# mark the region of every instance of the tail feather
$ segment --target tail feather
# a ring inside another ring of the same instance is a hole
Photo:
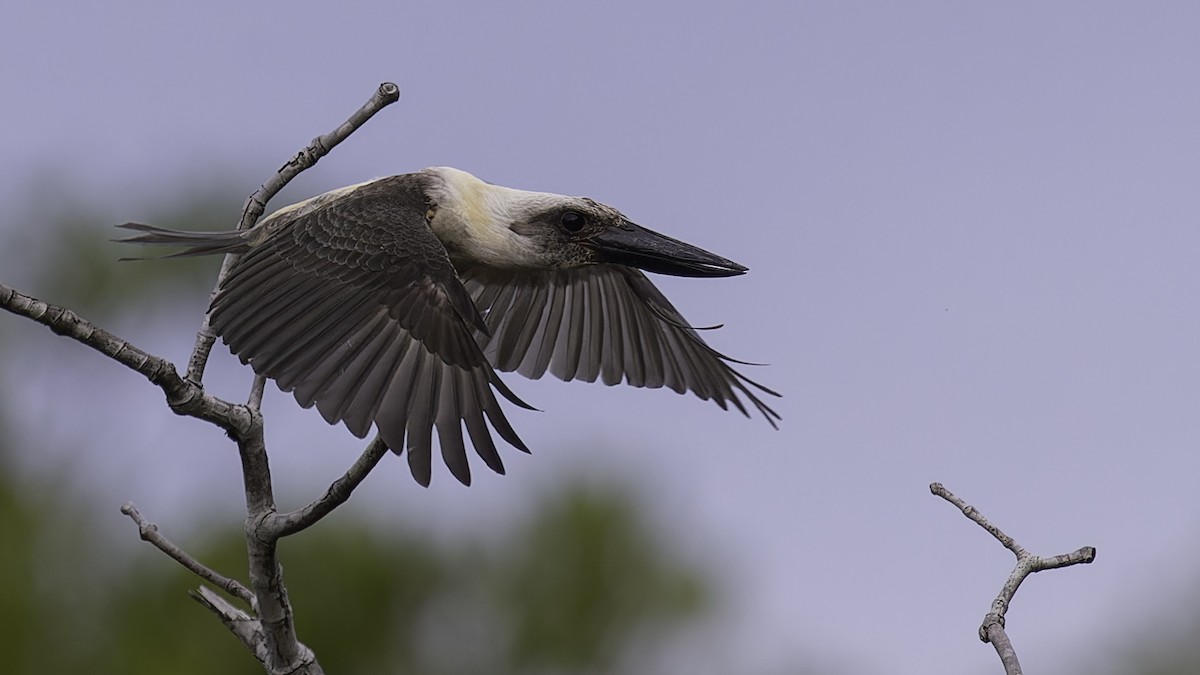
[[[130,237],[113,240],[119,243],[126,243],[150,245],[170,245],[187,247],[184,250],[161,257],[170,258],[217,254],[242,253],[249,249],[249,244],[244,237],[245,231],[236,231],[202,232],[175,230],[130,222],[116,226],[120,228],[137,231],[143,233]],[[135,260],[141,258],[122,258],[122,260]]]

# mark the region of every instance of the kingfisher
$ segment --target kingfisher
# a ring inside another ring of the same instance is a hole
[[[505,473],[491,430],[513,447],[530,452],[504,415],[495,393],[522,409],[533,409],[502,383],[497,370],[539,379],[548,372],[561,379],[688,391],[725,409],[731,405],[749,417],[752,406],[776,429],[781,416],[761,398],[780,394],[739,373],[732,364],[749,365],[712,349],[643,272],[689,277],[729,277],[746,273],[746,266],[635,224],[618,210],[591,199],[501,187],[451,167],[433,167],[336,189],[276,211],[250,229],[212,232],[178,231],[132,222],[117,226],[141,233],[122,242],[186,247],[165,257],[228,254],[237,256],[208,308],[210,325],[242,363],[271,380],[306,408],[315,407],[329,424],[341,423],[360,439],[374,428],[393,453],[406,455],[412,476],[424,487],[430,483],[434,428],[443,460],[454,477],[467,486],[471,481],[463,427],[476,453],[493,472]]]

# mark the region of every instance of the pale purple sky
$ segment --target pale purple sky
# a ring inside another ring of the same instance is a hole
[[[1091,543],[1100,549],[1095,565],[1042,574],[1019,593],[1008,623],[1026,668],[1053,673],[1082,657],[1102,662],[1159,607],[1176,600],[1200,549],[1200,374],[1196,247],[1200,162],[1200,6],[1190,3],[944,3],[650,3],[378,3],[17,3],[0,19],[0,229],[6,237],[41,223],[18,221],[30,192],[53,176],[123,220],[138,219],[218,172],[251,190],[299,147],[345,118],[384,79],[399,83],[403,98],[284,192],[276,206],[343,184],[445,163],[507,186],[590,196],[615,206],[640,223],[747,264],[750,275],[726,280],[661,279],[661,286],[694,324],[726,323],[709,337],[717,350],[770,365],[751,374],[784,392],[782,431],[670,392],[505,379],[544,413],[510,413],[534,456],[507,453],[508,477],[483,473],[465,490],[441,469],[429,491],[412,484],[403,461],[386,462],[354,500],[380,523],[404,520],[437,531],[478,531],[568,476],[617,474],[636,481],[679,552],[710,558],[733,590],[729,620],[693,646],[691,672],[748,672],[805,655],[854,673],[996,672],[995,656],[974,631],[1011,564],[1009,554],[926,489],[941,480],[1037,553],[1057,554]],[[50,398],[86,374],[112,384],[105,401],[80,402],[76,422],[53,433],[77,441],[70,454],[29,461],[76,471],[134,550],[147,555],[115,510],[128,497],[167,528],[214,509],[236,519],[236,460],[217,432],[167,413],[156,391],[75,346],[47,339],[37,346],[53,364],[30,360],[9,373],[38,380],[23,403],[31,435],[50,419]],[[350,462],[362,444],[272,389],[267,404],[280,491],[294,501],[310,496]],[[175,360],[184,359],[197,318],[134,316],[117,328],[132,341]],[[242,398],[249,377],[222,349],[211,387],[229,398]],[[17,263],[0,280],[20,284],[32,276]]]

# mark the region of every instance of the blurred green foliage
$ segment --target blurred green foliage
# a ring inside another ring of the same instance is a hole
[[[666,635],[705,609],[705,586],[697,572],[665,553],[622,491],[570,487],[538,504],[532,517],[498,538],[494,545],[443,545],[404,531],[401,522],[385,537],[353,517],[342,516],[284,542],[281,553],[301,639],[313,648],[329,672],[448,673],[611,672],[636,638]],[[198,580],[147,545],[133,565],[98,573],[91,563],[108,555],[102,542],[89,542],[86,517],[56,511],[61,504],[39,501],[0,480],[0,528],[4,541],[0,572],[16,582],[0,586],[0,649],[6,673],[259,673],[260,667],[218,621],[183,593]],[[238,523],[227,523],[222,537],[184,544],[201,560],[227,573],[245,569],[245,555]],[[94,592],[70,592],[82,584]]]
[[[124,258],[155,258],[175,249],[126,245],[112,241],[133,233],[114,227],[128,219],[98,217],[88,209],[68,203],[55,205],[53,213],[32,216],[33,221],[49,219],[53,224],[48,230],[51,247],[33,245],[44,250],[33,274],[33,283],[41,299],[71,307],[80,314],[102,320],[133,304],[162,303],[181,297],[208,298],[204,291],[211,288],[220,264],[220,256],[157,261],[149,259],[120,260]],[[166,209],[145,208],[143,221],[162,227],[189,230],[225,230],[235,228],[243,197],[230,190],[210,188]]]
[[[522,533],[505,552],[493,586],[502,606],[522,607],[505,622],[512,637],[508,661],[511,672],[574,672],[599,667],[604,673],[614,666],[621,650],[613,648],[630,641],[647,626],[666,624],[689,617],[705,605],[705,588],[662,548],[662,544],[641,525],[633,501],[618,495],[582,491],[566,494],[556,505],[556,511]]]

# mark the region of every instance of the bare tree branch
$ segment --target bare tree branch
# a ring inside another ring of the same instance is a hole
[[[368,101],[345,122],[332,131],[316,138],[279,169],[272,178],[265,182],[246,201],[237,229],[250,229],[264,213],[267,203],[294,177],[314,164],[385,107],[399,100],[399,87],[392,82],[382,83]],[[186,379],[197,384],[201,382],[208,358],[216,339],[206,314],[198,333],[193,351],[189,359]],[[233,255],[226,255],[209,299],[210,305],[237,257]]]
[[[200,386],[179,377],[173,365],[160,357],[154,356],[65,309],[22,294],[0,284],[0,307],[43,324],[54,332],[82,343],[143,375],[166,393],[168,404],[173,412],[211,422],[223,429],[237,442],[242,462],[248,513],[246,531],[251,586],[264,637],[268,671],[316,674],[322,672],[311,652],[296,640],[290,605],[282,581],[282,571],[275,557],[277,537],[270,536],[270,521],[276,510],[263,436],[262,416],[257,412],[205,394]]]
[[[250,582],[257,600],[256,610],[266,658],[262,661],[269,672],[306,673],[314,675],[322,671],[313,653],[297,640],[291,606],[276,554],[278,540],[284,527],[278,523],[268,458],[263,438],[262,418],[258,411],[265,382],[264,378],[256,376],[247,407],[251,413],[252,425],[246,432],[234,435],[241,459],[247,507],[246,534]],[[384,83],[361,108],[335,130],[316,139],[285,165],[250,197],[243,211],[239,229],[251,228],[264,211],[267,201],[295,176],[312,165],[384,107],[399,99],[399,91],[395,84]],[[188,381],[199,382],[215,338],[206,316],[198,335],[196,347],[189,361]],[[352,468],[343,490],[332,490],[334,497],[328,500],[330,510],[342,502],[377,462],[377,458],[372,462],[359,461]],[[227,255],[212,294],[216,293],[235,258]],[[317,508],[307,520],[314,522],[324,515]]]
[[[1096,551],[1094,547],[1083,547],[1071,553],[1049,557],[1043,557],[1031,554],[1016,543],[1014,539],[994,525],[974,507],[952,493],[941,484],[935,482],[930,485],[931,492],[947,501],[962,511],[964,515],[984,529],[1004,546],[1015,554],[1017,563],[994,600],[979,629],[980,640],[992,644],[1001,660],[1007,675],[1020,675],[1022,671],[1014,649],[1004,629],[1006,613],[1015,594],[1021,583],[1032,573],[1044,570],[1089,563],[1095,559]]]
[[[150,543],[193,573],[229,594],[245,602],[249,607],[254,608],[256,600],[252,592],[236,580],[225,576],[204,565],[159,533],[157,526],[145,520],[132,503],[128,502],[121,507],[121,512],[131,518],[138,527],[141,539]]]
[[[257,411],[261,410],[262,399],[265,392],[266,381],[266,377],[262,375],[255,375],[252,385],[251,391],[248,397],[247,406],[251,409]]]
[[[123,339],[98,327],[69,310],[23,294],[0,283],[0,307],[18,315],[27,317],[50,328],[55,333],[82,343],[139,373],[164,391],[171,410],[177,414],[205,420],[218,426],[231,434],[238,434],[249,430],[252,424],[252,413],[246,408],[204,394],[202,388],[179,377],[172,363],[160,357],[147,353]]]
[[[164,391],[172,412],[205,420],[223,429],[236,442],[241,460],[247,511],[245,530],[249,568],[250,589],[204,566],[160,535],[154,525],[145,521],[130,503],[121,509],[138,524],[141,536],[197,575],[250,604],[257,617],[249,616],[203,586],[192,596],[220,618],[272,675],[324,675],[314,653],[297,639],[291,606],[276,553],[279,538],[299,531],[319,520],[345,501],[387,450],[380,440],[373,441],[346,474],[333,483],[319,500],[296,512],[280,516],[276,510],[268,458],[263,437],[263,420],[259,410],[266,379],[257,376],[246,406],[239,406],[205,394],[200,383],[215,336],[206,318],[197,336],[186,378],[181,378],[171,362],[147,353],[61,307],[46,303],[0,284],[0,307],[48,326],[54,332],[80,342],[139,373]],[[262,214],[268,200],[296,175],[313,164],[385,106],[399,99],[395,84],[384,83],[370,100],[335,130],[314,140],[254,193],[245,205],[239,228],[250,228]],[[213,292],[217,291],[234,258],[227,255]]]
[[[274,537],[290,536],[314,524],[350,498],[353,491],[365,478],[388,451],[386,444],[377,436],[367,447],[362,454],[344,475],[332,483],[322,497],[299,510],[275,516],[271,519]]]

